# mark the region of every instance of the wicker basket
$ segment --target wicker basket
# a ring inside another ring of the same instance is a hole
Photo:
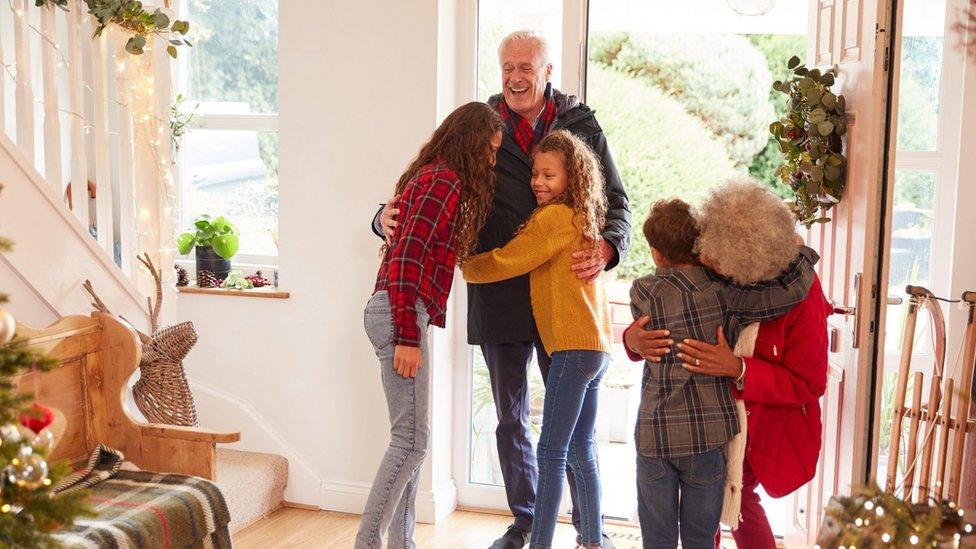
[[[141,374],[133,389],[134,399],[139,409],[150,422],[184,426],[198,426],[198,421],[193,398],[185,374],[182,361],[197,341],[198,337],[191,322],[184,322],[160,330],[152,334],[149,342],[143,345],[140,367]]]

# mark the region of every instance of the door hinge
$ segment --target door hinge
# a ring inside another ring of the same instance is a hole
[[[885,46],[884,61],[884,71],[888,71],[890,70],[889,55],[889,46]]]

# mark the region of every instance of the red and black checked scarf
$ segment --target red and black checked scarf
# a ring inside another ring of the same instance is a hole
[[[504,100],[499,103],[498,108],[499,113],[522,150],[528,155],[531,148],[541,140],[549,131],[556,116],[556,106],[553,96],[551,83],[548,83],[544,94],[545,102],[542,111],[537,120],[534,129],[531,123],[510,109]]]

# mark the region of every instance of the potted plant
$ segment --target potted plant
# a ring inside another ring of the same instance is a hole
[[[216,278],[221,280],[226,278],[231,269],[230,259],[235,255],[239,247],[239,232],[235,225],[221,216],[212,219],[210,215],[203,214],[194,221],[192,229],[179,235],[177,244],[180,254],[187,255],[195,246],[196,268],[198,276],[201,271],[211,271]]]

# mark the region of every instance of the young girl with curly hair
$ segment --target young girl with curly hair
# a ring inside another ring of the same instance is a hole
[[[428,399],[428,354],[426,334],[429,323],[443,328],[455,265],[470,253],[489,212],[493,199],[495,155],[502,142],[503,120],[485,103],[471,102],[455,110],[444,120],[401,176],[395,189],[402,212],[401,223],[384,249],[374,291],[365,309],[364,327],[379,360],[382,384],[388,405],[391,425],[391,442],[380,465],[367,500],[355,544],[356,549],[380,548],[383,534],[389,529],[389,548],[414,547],[415,502],[419,471],[427,451],[429,436]]]
[[[462,263],[464,278],[470,283],[492,283],[529,273],[531,301],[537,329],[546,351],[552,358],[546,384],[543,425],[537,449],[538,476],[534,518],[530,548],[551,547],[567,461],[572,468],[577,488],[581,518],[580,543],[586,547],[601,547],[600,483],[595,459],[593,438],[599,385],[608,365],[611,346],[611,327],[608,304],[602,277],[590,285],[578,279],[570,268],[573,252],[595,248],[604,224],[606,205],[603,179],[598,161],[585,143],[567,131],[559,130],[550,133],[540,141],[534,154],[531,186],[540,207],[506,246],[470,258]]]

